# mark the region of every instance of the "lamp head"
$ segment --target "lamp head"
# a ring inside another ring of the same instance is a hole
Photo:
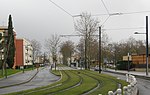
[[[140,34],[137,32],[133,33],[136,34]]]

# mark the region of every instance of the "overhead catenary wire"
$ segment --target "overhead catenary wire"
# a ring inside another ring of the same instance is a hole
[[[108,16],[100,26],[102,27],[108,20],[110,17],[111,16],[108,9],[105,4],[103,0],[101,0],[101,1],[107,12],[106,16],[107,14]]]
[[[110,14],[104,21],[101,25],[102,26],[105,24],[110,17]]]
[[[101,25],[102,26],[108,21],[111,16],[117,16],[122,15],[135,14],[146,13],[150,12],[150,11],[142,11],[128,12],[123,12],[125,13],[122,12],[110,13],[108,9],[103,0],[101,0],[101,1],[107,12],[107,14],[95,14],[90,16],[97,16],[108,15],[108,16]],[[75,22],[74,18],[76,17],[83,16],[81,15],[73,15],[67,11],[62,7],[57,4],[51,0],[49,0],[50,2],[54,4],[54,5],[60,9],[73,18],[74,29],[75,27]],[[138,27],[136,28],[123,28],[109,29],[101,29],[105,31],[108,30],[121,30],[134,29],[144,29],[144,27]]]
[[[73,21],[74,30],[75,32],[75,24],[74,17],[78,16],[82,16],[81,15],[77,15],[73,16],[72,14],[67,11],[62,7],[57,4],[51,0],[48,0],[55,5],[57,7],[67,14],[72,17]]]
[[[101,0],[102,3],[106,10],[108,14],[109,15],[110,15],[109,11],[105,4],[103,0]]]
[[[109,14],[110,16],[115,15],[124,15],[137,14],[146,13],[150,13],[150,11],[136,11],[134,12],[121,12],[111,13]],[[94,14],[92,15],[90,16],[100,16],[109,15],[107,14]]]
[[[82,15],[75,15],[75,16],[71,14],[63,8],[51,0],[48,0],[55,5],[57,7],[66,13],[73,18],[74,27],[75,27],[75,23],[74,18]],[[107,19],[108,20],[111,15],[109,12],[109,11],[106,6],[103,0],[101,0],[101,1],[105,8],[108,14],[105,15],[110,15],[104,20],[104,21],[101,26],[105,24],[103,23],[106,23]],[[104,15],[106,14],[102,14]]]
[[[131,28],[127,27],[129,28],[118,28],[106,29],[102,29],[103,31],[112,30],[126,30],[139,29],[145,29],[145,27],[129,27]]]
[[[48,0],[60,9],[72,17],[74,16],[72,15],[63,8],[59,6],[59,5],[55,3],[51,0]]]
[[[131,12],[121,13],[124,14],[134,14],[145,13],[149,13],[150,11],[134,11],[136,12]]]

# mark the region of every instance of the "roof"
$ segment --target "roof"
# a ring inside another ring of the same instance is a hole
[[[7,30],[8,28],[8,26],[0,26],[0,30]]]

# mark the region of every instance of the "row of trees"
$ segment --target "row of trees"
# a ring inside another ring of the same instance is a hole
[[[57,60],[55,59],[57,55],[60,51],[63,56],[63,63],[66,64],[67,64],[67,58],[69,58],[75,53],[79,55],[84,61],[85,68],[89,68],[91,64],[91,60],[98,60],[98,54],[99,50],[98,43],[98,32],[99,22],[97,18],[93,18],[90,14],[86,13],[81,13],[81,17],[75,22],[75,28],[77,32],[81,37],[79,43],[75,45],[72,41],[67,41],[60,43],[60,37],[57,35],[52,35],[52,37],[51,38],[46,40],[46,44],[45,45],[48,50],[49,50],[53,57],[53,60]],[[102,49],[101,47],[102,53],[102,64],[104,61],[104,59],[108,61],[106,62],[112,62],[114,63],[120,60],[122,60],[122,56],[128,55],[127,54],[128,52],[134,54],[132,53],[136,54],[145,53],[145,42],[141,40],[136,40],[132,37],[130,37],[126,40],[118,42],[110,42],[110,41],[106,33],[104,32],[102,32]]]
[[[136,40],[132,37],[127,38],[129,39],[123,41],[110,43],[109,40],[107,42],[109,43],[104,43],[103,41],[107,39],[103,39],[102,49],[102,63],[104,63],[104,59],[106,59],[108,62],[113,63],[118,62],[116,61],[121,61],[123,56],[127,55],[128,51],[131,54],[138,54],[145,53],[145,42],[141,40]],[[67,59],[71,57],[74,54],[78,54],[84,61],[85,55],[85,40],[82,38],[81,38],[78,44],[75,44],[71,41],[70,40],[57,44],[57,49],[53,49],[53,50],[57,50],[57,52],[55,52],[55,59],[59,52],[60,53],[63,55],[63,63],[67,65]],[[90,46],[88,43],[87,52],[87,65],[88,69],[92,63],[89,63],[93,60],[98,60],[98,40],[96,39],[92,40],[90,40],[91,42]],[[58,35],[57,37],[59,38]],[[48,45],[51,46],[53,45]],[[52,52],[51,50],[50,52]],[[106,34],[105,35],[106,37]],[[52,42],[52,39],[51,40]]]
[[[144,54],[145,52],[145,42],[141,40],[135,40],[135,38],[131,37],[130,36],[127,40],[121,41],[120,42],[108,43],[107,46],[106,46],[101,49],[103,49],[102,56],[103,54],[103,58],[108,58],[106,59],[110,62],[111,61],[115,61],[115,60],[117,61],[122,60],[122,57],[127,55],[127,53],[134,54]]]

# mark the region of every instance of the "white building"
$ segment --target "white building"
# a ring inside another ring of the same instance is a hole
[[[23,40],[23,44],[24,58],[24,63],[25,61],[24,65],[33,65],[33,49],[32,45],[28,40],[24,39]]]

